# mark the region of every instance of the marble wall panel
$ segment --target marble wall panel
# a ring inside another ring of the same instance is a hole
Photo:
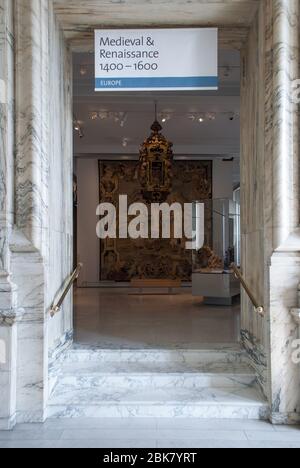
[[[14,49],[13,2],[9,0],[0,0],[0,355],[0,386],[1,390],[0,409],[0,429],[9,429],[15,424],[16,416],[17,355],[17,323],[20,312],[17,307],[17,290],[11,279],[9,242],[13,221],[14,199]]]
[[[49,315],[51,305],[72,269],[72,121],[71,56],[53,11],[52,0],[15,0],[16,64],[16,226],[11,244],[14,279],[19,288],[18,301],[24,309],[23,319],[18,328],[18,362],[17,421],[40,421],[44,418],[48,395],[48,383],[49,377],[48,356],[55,355],[55,347],[62,347],[62,339],[70,345],[72,337],[72,302],[70,293],[59,314],[52,320]]]
[[[17,421],[39,422],[43,420],[43,413],[45,405],[47,390],[47,324],[45,320],[44,293],[44,267],[41,255],[38,251],[33,249],[29,241],[25,237],[22,244],[19,232],[17,236],[13,235],[11,247],[12,251],[11,267],[13,276],[18,288],[18,300],[24,311],[22,319],[18,324],[17,370]]]
[[[15,425],[16,419],[16,397],[17,375],[16,357],[17,343],[17,325],[13,324],[12,326],[0,326],[0,340],[4,345],[5,355],[3,360],[1,360],[0,367],[0,387],[1,391],[0,410],[0,430],[9,430]]]
[[[49,113],[50,117],[49,130],[49,220],[47,262],[46,275],[46,308],[50,307],[55,297],[72,270],[73,244],[73,154],[72,101],[72,58],[70,50],[65,43],[65,39],[50,2],[49,7],[49,52],[50,56],[49,79],[50,92]],[[64,303],[61,311],[54,319],[49,321],[49,330],[48,337],[49,351],[52,355],[56,347],[61,345],[61,338],[72,336],[73,323],[72,296],[70,293]]]
[[[0,272],[8,272],[9,268],[9,257],[8,240],[9,234],[13,220],[13,177],[14,173],[13,158],[14,141],[13,132],[13,113],[14,101],[13,97],[14,65],[14,47],[12,2],[7,0],[1,0],[0,3]]]
[[[265,280],[264,235],[264,184],[265,180],[264,155],[265,138],[264,131],[264,86],[264,47],[265,33],[261,18],[264,16],[264,10],[260,9],[250,31],[246,48],[242,52],[242,67],[241,110],[241,221],[242,243],[242,267],[246,280],[258,301],[261,305],[265,305],[264,294],[266,284]],[[254,341],[259,343],[265,348],[267,344],[265,340],[265,321],[256,316],[249,298],[243,292],[242,301],[242,329],[248,331],[250,336],[255,337]]]

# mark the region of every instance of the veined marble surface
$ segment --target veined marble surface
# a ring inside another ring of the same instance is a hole
[[[122,363],[170,363],[190,365],[199,365],[200,363],[208,365],[215,362],[223,364],[240,364],[248,362],[248,356],[246,352],[241,349],[239,345],[224,345],[215,343],[200,349],[126,349],[101,349],[97,347],[89,346],[79,346],[75,344],[64,356],[64,364],[85,362],[108,363],[117,362]]]
[[[0,0],[0,134],[0,337],[4,363],[0,362],[0,387],[1,391],[0,408],[0,428],[9,430],[16,422],[16,403],[17,397],[16,393],[17,381],[17,323],[22,316],[22,311],[18,309],[17,294],[17,289],[11,278],[9,242],[13,223],[14,159],[14,115],[13,111],[14,101],[14,45],[13,22],[13,3],[9,0]]]
[[[75,0],[77,1],[54,0],[54,7],[63,28],[67,29],[69,34],[72,32],[72,27],[76,26],[83,29],[85,25],[92,26],[101,24],[102,27],[122,25],[127,27],[141,25],[165,24],[182,25],[192,25],[205,26],[213,24],[223,26],[250,26],[252,22],[260,0],[236,0],[232,1],[224,0],[220,0],[216,2],[201,0],[172,0],[172,9],[169,0],[124,0],[120,1],[108,0]]]
[[[204,366],[169,365],[171,364],[164,365],[126,364],[111,363],[104,365],[100,365],[87,366],[86,364],[82,365],[63,366],[62,371],[63,386],[67,389],[75,388],[84,390],[88,390],[95,387],[107,390],[109,384],[114,389],[126,389],[188,388],[201,388],[205,387],[220,388],[249,387],[256,385],[256,377],[254,371],[245,365],[226,367],[219,364]]]
[[[290,422],[300,422],[300,370],[299,365],[294,364],[292,360],[292,355],[294,348],[292,347],[293,341],[298,339],[298,326],[291,315],[286,312],[297,303],[297,294],[300,271],[300,255],[288,257],[279,255],[272,258],[271,273],[271,283],[277,286],[271,290],[271,342],[270,363],[272,372],[271,376],[272,408],[272,420],[276,423],[284,424]],[[282,283],[282,278],[286,279]]]
[[[237,349],[222,349],[218,352],[199,350],[133,350],[129,351],[105,350],[86,350],[82,352],[75,349],[70,350],[61,368],[61,373],[50,399],[48,410],[49,417],[81,417],[94,415],[94,417],[180,417],[229,418],[233,417],[258,419],[267,417],[267,405],[256,388],[256,374],[247,363],[245,353]]]
[[[291,94],[292,81],[299,78],[299,2],[292,0],[275,0],[273,7],[273,52],[274,56],[273,71],[273,104],[274,108],[273,119],[273,187],[277,187],[273,192],[273,248],[277,250],[285,249],[288,245],[288,239],[293,230],[299,227],[299,185],[298,181],[299,161],[299,137],[298,126],[299,122],[298,105],[292,101]],[[297,247],[300,247],[300,240]]]
[[[262,344],[258,343],[254,336],[250,334],[246,329],[241,331],[242,340],[242,344],[245,348],[248,360],[256,373],[257,380],[266,398],[270,397],[269,396],[268,391],[269,378],[268,371],[268,358],[265,349]]]
[[[267,0],[260,4],[258,16],[251,29],[247,47],[243,53],[244,77],[242,84],[241,122],[242,126],[242,184],[244,188],[242,198],[242,266],[244,274],[256,298],[265,308],[265,318],[256,315],[248,298],[244,294],[242,301],[242,335],[265,395],[269,398],[274,423],[294,423],[300,416],[299,368],[293,364],[291,344],[296,335],[296,326],[288,310],[297,304],[297,286],[300,276],[299,261],[300,241],[290,244],[290,236],[299,223],[299,189],[298,172],[299,150],[298,109],[291,101],[291,81],[299,76],[299,2],[295,0]]]
[[[272,137],[273,153],[268,167],[273,173],[272,209],[272,246],[275,251],[271,254],[270,278],[269,276],[270,294],[269,298],[270,304],[270,389],[272,408],[272,420],[276,423],[293,423],[300,420],[300,394],[299,390],[300,378],[299,367],[292,362],[292,341],[298,337],[297,325],[289,313],[289,309],[297,303],[297,291],[300,274],[300,241],[298,233],[296,244],[290,245],[290,236],[299,225],[299,182],[298,178],[299,162],[299,116],[298,107],[291,101],[291,81],[299,77],[299,2],[292,0],[276,0],[273,4],[273,100],[271,104],[273,108]]]
[[[48,313],[53,300],[72,269],[72,120],[71,57],[53,10],[52,0],[15,0],[14,16],[16,31],[15,43],[16,81],[15,133],[16,137],[16,227],[10,241],[12,255],[10,267],[18,288],[18,302],[25,310],[22,322],[18,326],[17,421],[43,421],[49,388],[54,383],[48,380],[48,354],[55,355],[72,326],[72,301],[69,295],[59,316],[50,321]]]
[[[13,38],[11,0],[0,0],[0,76],[7,84],[7,102],[1,107],[0,146],[0,281],[1,307],[10,310],[17,305],[24,308],[24,320],[16,326],[0,326],[0,338],[5,340],[9,356],[8,367],[0,369],[2,386],[6,396],[0,403],[0,425],[12,425],[17,415],[20,420],[36,421],[44,418],[48,392],[48,352],[53,356],[61,338],[71,329],[71,302],[66,302],[63,312],[49,323],[47,313],[54,296],[71,269],[72,231],[71,220],[72,198],[72,150],[71,59],[50,0],[15,0],[15,50]],[[242,125],[244,129],[242,181],[244,187],[243,212],[243,269],[247,280],[266,310],[265,318],[256,317],[247,298],[243,298],[243,330],[257,346],[251,357],[267,357],[258,362],[259,379],[272,407],[272,421],[282,423],[295,422],[299,416],[299,369],[291,361],[290,345],[296,334],[296,325],[288,311],[297,304],[297,288],[300,275],[299,248],[297,241],[290,245],[290,236],[298,223],[299,213],[299,189],[298,172],[299,148],[298,113],[289,98],[291,80],[299,74],[299,0],[266,0],[262,2],[241,1],[210,2],[203,21],[220,18],[221,24],[231,26],[233,19],[242,20],[243,31],[236,33],[237,42],[246,37],[247,27],[251,27],[247,48],[243,51],[244,71]],[[91,9],[87,15],[66,15],[68,8],[87,9],[87,2],[55,2],[66,30],[65,16],[70,23],[70,38],[93,29],[94,25],[123,24],[139,16],[137,2],[117,2],[106,6],[98,18],[92,9],[100,2],[89,2]],[[13,185],[15,173],[16,224],[20,231],[21,242],[14,242],[12,260],[9,251],[13,214]],[[172,10],[180,20],[192,24],[198,18],[190,15],[191,9],[206,3],[193,1],[181,4],[187,14],[178,15],[177,7]],[[65,404],[52,409],[54,414],[81,414],[81,408],[67,408]],[[237,403],[241,416],[253,415],[245,403],[242,397]],[[218,404],[212,412],[207,411],[205,405],[198,404],[205,416],[220,414]],[[142,5],[154,15],[157,23],[157,9],[148,1]],[[186,414],[191,415],[194,407],[186,403],[187,394],[183,393],[183,399]],[[13,134],[16,134],[16,172],[13,167]],[[13,94],[13,62],[16,66],[16,95]],[[12,102],[16,99],[15,132],[13,126]],[[232,396],[226,398],[222,401],[231,401],[227,415],[233,415]],[[120,414],[118,406],[107,405],[106,410]],[[166,413],[177,416],[178,408],[174,404]],[[134,403],[125,409],[125,413],[139,411]],[[118,7],[125,16],[112,17]],[[156,402],[164,402],[163,393],[159,393]],[[257,417],[261,410],[260,405],[253,410]],[[213,400],[215,395],[205,393],[205,398]],[[253,22],[257,4],[260,12]],[[18,287],[18,292],[11,283],[13,279]],[[172,19],[168,9],[168,22]],[[11,281],[10,272],[16,274]]]
[[[229,419],[233,418],[242,419],[266,419],[268,414],[267,404],[263,403],[257,391],[253,390],[226,391],[217,389],[208,389],[188,390],[179,392],[162,389],[152,392],[134,393],[130,395],[116,391],[102,394],[98,391],[91,390],[70,394],[66,393],[65,400],[59,397],[51,401],[48,410],[48,416],[53,418],[100,417],[159,417],[188,418]]]
[[[61,0],[54,0],[54,7],[65,35],[73,50],[80,51],[90,51],[93,47],[95,28],[120,28],[149,27],[189,27],[193,26],[202,27],[214,25],[219,27],[219,42],[221,48],[228,48],[241,49],[247,40],[249,28],[253,20],[259,4],[259,0],[247,0],[221,1],[215,2],[199,0],[145,0],[132,0],[116,1],[112,0],[96,1],[84,1],[80,0],[73,2]]]
[[[14,156],[13,120],[14,78],[14,45],[13,26],[12,5],[11,1],[5,0],[0,0],[0,78],[1,82],[0,111],[0,273],[9,273],[9,250],[8,246],[9,240],[9,235],[13,220],[13,196]]]

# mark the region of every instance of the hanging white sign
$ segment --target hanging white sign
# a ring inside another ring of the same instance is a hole
[[[116,30],[95,30],[95,91],[134,91],[179,90],[218,90],[218,30],[214,28],[195,29]]]

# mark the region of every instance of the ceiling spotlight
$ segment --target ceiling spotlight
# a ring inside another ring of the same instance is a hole
[[[78,134],[80,138],[83,138],[84,136],[83,130],[81,126],[80,122],[76,121],[74,123],[74,129]]]
[[[207,116],[208,120],[212,121],[216,120],[216,113],[208,113]]]
[[[168,113],[164,112],[166,113],[162,113],[158,116],[161,118],[162,123],[165,123],[171,119],[171,115],[172,114]]]
[[[98,113],[98,117],[100,120],[104,120],[109,118],[109,112],[106,110],[100,110]]]
[[[81,76],[85,76],[87,74],[87,70],[86,67],[81,67],[80,70],[80,74]]]
[[[196,115],[192,113],[190,113],[189,115],[188,113],[188,117],[191,121],[195,121],[196,119]]]
[[[122,129],[124,127],[126,122],[127,122],[128,114],[124,112],[120,113],[120,125]]]
[[[234,121],[235,119],[239,117],[239,113],[237,112],[230,112],[228,115],[228,117],[230,121]]]
[[[203,123],[205,120],[205,116],[201,114],[202,115],[199,115],[198,119],[199,123]]]
[[[74,131],[76,131],[81,139],[82,137],[83,139],[84,135],[82,127],[83,122],[78,120],[76,116],[77,115],[73,115],[73,125]]]
[[[127,138],[123,138],[122,143],[123,148],[127,148],[128,144],[130,140]]]

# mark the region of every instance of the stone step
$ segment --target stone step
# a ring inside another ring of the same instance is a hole
[[[55,382],[48,409],[48,417],[52,418],[127,417],[176,417],[262,419],[267,418],[267,406],[256,386],[255,374],[248,364],[247,354],[237,346],[222,345],[216,348],[208,347],[196,350],[174,349],[168,350],[160,349],[122,350],[74,347],[66,353],[59,369],[56,369]]]
[[[94,362],[99,363],[154,363],[161,363],[176,364],[181,363],[185,365],[212,365],[216,363],[220,364],[225,363],[248,363],[247,353],[237,345],[223,345],[217,348],[215,347],[207,347],[200,349],[129,349],[107,349],[74,347],[65,354],[64,361],[65,364]]]
[[[251,386],[255,386],[256,382],[256,377],[252,369],[245,364],[218,363],[218,362],[203,364],[204,363],[193,364],[154,362],[150,362],[142,363],[138,362],[120,363],[112,363],[81,362],[64,364],[62,368],[59,381],[61,385],[68,389],[101,388],[143,389],[154,388],[170,388],[174,387],[189,388],[212,387],[234,388]]]
[[[127,376],[131,373],[135,375],[130,379],[141,382],[141,372],[151,374],[150,376],[143,375],[144,386],[154,373],[159,373],[161,377],[157,376],[155,386],[160,386],[159,380],[162,385],[166,385],[166,381],[178,381],[178,375],[162,377],[163,373],[183,374],[206,374],[195,377],[195,375],[187,375],[184,381],[186,386],[198,385],[203,386],[233,386],[232,382],[237,380],[236,374],[240,374],[240,380],[242,384],[251,385],[253,378],[246,367],[248,360],[246,353],[238,344],[222,344],[218,345],[205,345],[200,349],[105,349],[74,345],[71,349],[66,352],[61,359],[56,361],[49,371],[49,388],[50,394],[64,376],[78,376],[77,385],[81,381],[81,386],[87,386],[93,382],[93,377],[100,382],[106,374],[126,372]],[[126,376],[117,375],[115,381],[121,381],[123,376],[123,385]],[[89,367],[94,375],[87,376]],[[76,384],[72,378],[72,387]],[[135,374],[140,374],[138,379]],[[227,365],[231,366],[229,371]],[[218,376],[208,375],[210,373]],[[220,375],[226,373],[225,377]]]
[[[53,394],[48,407],[48,418],[93,418],[134,417],[181,418],[242,419],[267,419],[267,405],[255,388],[226,389],[222,388],[185,388],[181,387],[171,388],[158,388],[145,390],[133,389],[120,389],[108,387],[104,389],[96,388],[71,389],[63,385],[58,384]]]

